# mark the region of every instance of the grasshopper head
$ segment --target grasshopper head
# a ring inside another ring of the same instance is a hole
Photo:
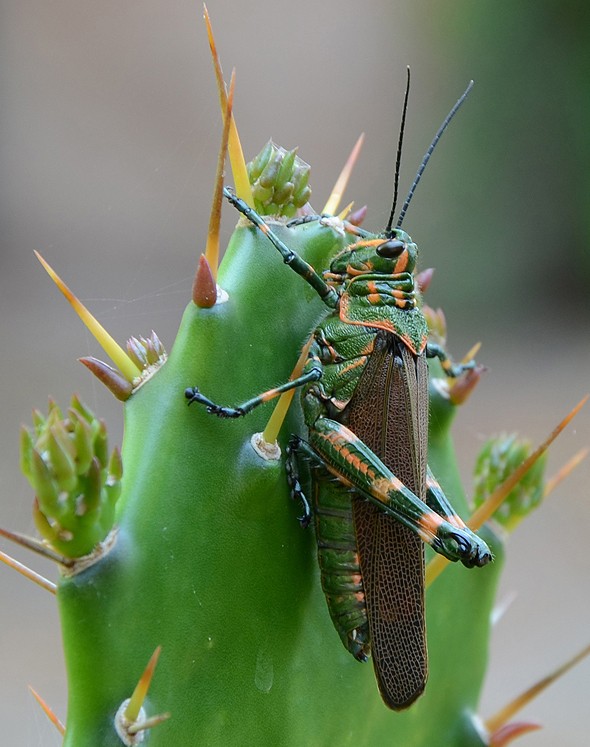
[[[390,230],[390,236],[371,239],[363,239],[349,246],[333,258],[330,267],[330,272],[342,276],[377,275],[399,275],[403,273],[414,273],[417,257],[417,247],[406,232],[400,229]]]

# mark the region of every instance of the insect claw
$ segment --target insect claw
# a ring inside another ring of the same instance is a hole
[[[298,498],[302,505],[304,513],[300,516],[298,518],[301,527],[304,529],[308,528],[309,524],[310,524],[312,515],[310,505],[306,497],[301,490],[300,486],[297,494],[293,496]]]
[[[300,525],[302,529],[307,529],[309,526],[311,520],[311,516],[308,514],[304,514],[304,515],[297,517]]]
[[[196,401],[200,401],[199,397],[200,395],[198,387],[190,387],[185,389],[185,398],[189,400],[187,405],[189,405]]]
[[[292,483],[290,496],[292,500],[296,500],[300,502],[303,509],[303,514],[297,518],[302,528],[305,529],[309,526],[312,514],[310,504],[302,490],[299,480],[295,478]]]
[[[456,545],[455,551],[456,559],[460,560],[466,567],[471,568],[476,566],[483,567],[492,561],[493,557],[489,549],[476,537],[470,538],[468,534],[456,532],[451,532],[449,537]],[[466,532],[470,533],[467,528]]]

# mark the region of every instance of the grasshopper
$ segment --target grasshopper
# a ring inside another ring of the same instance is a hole
[[[428,407],[428,358],[438,358],[446,374],[453,377],[475,364],[453,366],[442,347],[427,342],[427,323],[419,307],[414,277],[418,248],[400,226],[412,195],[437,141],[469,91],[471,84],[443,122],[424,158],[396,224],[392,228],[408,88],[399,140],[393,208],[386,230],[378,236],[343,221],[340,227],[352,235],[351,243],[333,258],[327,271],[321,274],[288,247],[253,209],[226,188],[225,198],[272,242],[287,264],[316,291],[329,310],[315,330],[303,374],[236,407],[221,407],[192,386],[184,391],[189,403],[203,404],[210,413],[222,418],[240,418],[281,392],[300,387],[308,439],[293,434],[288,444],[286,469],[292,496],[305,506],[301,521],[305,526],[314,515],[322,584],[332,621],[345,647],[361,662],[372,656],[378,685],[385,704],[396,711],[408,707],[424,690],[428,673],[424,604],[424,542],[451,561],[461,561],[466,567],[483,566],[493,559],[488,546],[464,524],[452,507],[427,465]],[[313,498],[310,504],[300,484],[298,462],[301,457],[311,461]],[[307,216],[288,225],[315,220],[334,226],[332,216]]]

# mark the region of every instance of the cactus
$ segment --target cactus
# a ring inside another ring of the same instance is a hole
[[[318,581],[313,536],[297,525],[297,508],[290,503],[282,459],[262,459],[251,443],[253,435],[266,429],[264,407],[242,420],[223,422],[186,406],[184,387],[196,382],[222,402],[237,403],[289,376],[299,352],[324,309],[315,294],[281,262],[263,234],[240,219],[217,273],[216,262],[200,258],[193,291],[168,358],[156,336],[129,340],[127,354],[94,325],[95,332],[119,370],[89,357],[81,361],[124,402],[125,434],[121,452],[107,456],[105,427],[75,398],[65,418],[53,402],[47,418],[35,412],[33,433],[22,431],[23,469],[36,493],[35,518],[44,542],[28,544],[58,560],[62,571],[56,588],[70,693],[63,747],[119,747],[123,744],[191,745],[450,745],[474,747],[493,743],[476,714],[486,667],[491,614],[504,554],[503,540],[487,525],[482,530],[496,557],[492,565],[475,572],[454,566],[432,581],[427,600],[431,676],[425,694],[409,711],[393,715],[381,702],[370,667],[354,661],[342,647],[332,627]],[[309,171],[295,155],[269,143],[248,169],[255,205],[272,219],[273,230],[310,263],[321,268],[349,240],[334,227],[314,222],[287,228],[284,219],[307,202]],[[477,370],[450,388],[440,369],[432,367],[430,462],[462,515],[470,513],[457,472],[450,430],[456,410],[472,391],[482,370]],[[506,476],[488,446],[478,471],[486,494],[494,491]],[[233,85],[228,96],[219,85],[225,119],[221,153],[238,151],[231,111]],[[278,442],[283,450],[289,433],[302,431],[302,416],[295,405],[289,411]],[[78,313],[90,324],[88,313],[45,263]],[[497,746],[514,737],[501,720],[494,725]],[[446,333],[443,315],[431,312],[438,339]],[[537,494],[543,476],[535,474]]]

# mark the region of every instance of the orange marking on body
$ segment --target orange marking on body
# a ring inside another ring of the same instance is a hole
[[[332,362],[336,361],[338,357],[338,353],[334,347],[334,346],[329,344],[326,340],[321,340]],[[319,356],[318,359],[319,361]]]
[[[340,444],[334,443],[336,449],[345,461],[349,461],[349,457],[351,456],[351,452],[350,451],[347,447]]]
[[[340,452],[344,458],[346,462],[353,466],[357,471],[361,471],[360,467],[361,461],[358,455],[353,452],[349,449],[343,447]]]
[[[426,345],[428,335],[424,335],[417,349],[412,340],[408,335],[400,334],[400,330],[395,327],[391,321],[387,319],[371,320],[365,319],[361,321],[356,320],[349,317],[348,312],[349,300],[348,296],[345,292],[341,297],[340,302],[340,319],[344,322],[348,324],[366,327],[373,329],[380,329],[392,333],[401,339],[411,352],[417,355],[423,351]]]
[[[339,441],[338,436],[332,433],[331,433],[326,436],[326,439],[332,448],[333,448],[339,452],[343,449],[342,445]]]
[[[357,456],[351,453],[349,453],[346,459],[347,462],[356,469],[358,470],[359,464],[359,460]]]
[[[361,358],[357,358],[342,369],[340,375],[345,375],[349,372],[357,368],[365,365],[366,361],[366,356]]]
[[[433,538],[437,535],[439,527],[444,523],[444,519],[433,512],[423,515],[418,522],[418,526],[421,536],[427,538],[426,541],[429,541],[430,538]]]
[[[358,321],[349,317],[348,314],[349,299],[346,293],[341,296],[340,305],[340,319],[345,323],[354,325],[380,329],[397,334],[390,320],[385,319],[381,320],[366,320]]]
[[[338,480],[340,482],[347,487],[353,488],[354,486],[352,482],[347,478],[337,469],[328,463],[327,462],[326,466],[329,472],[335,476]]]
[[[427,341],[427,337],[425,334],[423,337],[419,349],[416,349],[412,340],[406,335],[399,335],[401,339],[412,352],[417,355],[421,353],[424,349],[426,345]]]
[[[353,446],[359,442],[359,438],[351,431],[344,426],[341,431],[331,430],[327,432],[316,432],[316,435],[331,443],[338,452],[343,453],[349,451],[348,446],[349,444]]]
[[[378,293],[372,293],[367,296],[368,301],[372,305],[378,305],[382,302],[382,298],[380,294]]]
[[[404,272],[407,266],[409,257],[407,250],[404,250],[398,259],[395,265],[395,272],[398,273]]]
[[[340,456],[347,463],[362,475],[367,477],[370,483],[375,481],[375,472],[365,460],[350,448],[350,447],[360,440],[350,431],[346,429],[346,433],[342,434],[336,431],[327,433],[318,433],[319,436],[329,443]],[[337,476],[340,480],[348,485],[354,485],[339,472],[337,468],[327,464],[329,471]],[[396,489],[398,483],[401,487],[401,482],[397,481],[382,480],[385,486]]]
[[[348,276],[354,277],[364,275],[371,271],[374,268],[367,262],[364,267],[360,268],[355,268],[347,264],[346,272]]]
[[[374,349],[374,337],[360,352],[364,355],[362,356],[367,356],[371,355]]]
[[[373,246],[377,246],[383,243],[383,238],[377,238],[375,239],[363,239],[353,243],[348,246],[348,250],[355,250],[361,248]]]
[[[335,398],[331,398],[331,401],[334,406],[337,410],[341,411],[348,404],[349,400],[340,400]]]
[[[466,529],[466,524],[458,514],[452,514],[447,516],[446,515],[446,520],[451,524],[456,527],[462,529]]]
[[[374,481],[376,477],[376,474],[374,470],[370,468],[367,471],[367,476],[370,480]]]
[[[400,492],[404,487],[403,483],[398,478],[394,477],[390,479],[380,477],[382,478],[372,479],[370,488],[371,494],[383,503],[389,502],[389,493],[394,492]]]

